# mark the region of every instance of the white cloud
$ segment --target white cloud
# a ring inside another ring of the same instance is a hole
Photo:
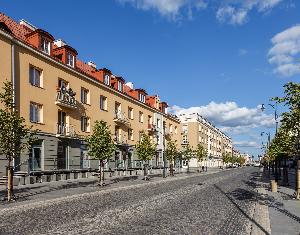
[[[284,0],[226,0],[228,1],[223,0],[217,11],[216,16],[217,19],[222,23],[227,23],[235,25],[241,25],[247,22],[248,18],[249,12],[256,9],[258,12],[262,12],[263,13],[269,11],[281,2]]]
[[[269,63],[275,65],[276,67],[274,70],[274,72],[282,76],[287,77],[295,75],[300,73],[300,64],[298,60],[300,55],[300,25],[296,25],[289,28],[279,33],[273,37],[271,41],[273,45],[270,49],[268,53],[268,59]]]
[[[257,149],[261,148],[261,145],[254,141],[234,141],[233,145],[234,144],[236,147],[245,148],[243,147],[257,148]]]
[[[216,14],[217,19],[221,22],[230,24],[239,25],[246,23],[248,19],[248,14],[251,10],[255,9],[259,12],[263,13],[270,10],[284,0],[115,0],[121,3],[126,3],[130,4],[139,9],[145,10],[146,11],[150,10],[154,10],[163,16],[169,18],[167,19],[175,20],[184,13],[187,18],[191,19],[193,14],[193,10],[206,9],[209,5],[212,6],[211,9],[217,9]]]
[[[199,9],[203,9],[207,7],[207,5],[206,0],[116,0],[122,3],[129,3],[136,7],[136,8],[144,10],[154,10],[158,11],[161,15],[169,18],[174,20],[180,13],[180,9],[181,11],[184,7],[188,9],[188,17],[191,17],[192,14],[191,10],[192,8]]]
[[[230,24],[235,24],[240,25],[246,22],[247,18],[247,11],[244,9],[235,9],[234,7],[230,6],[227,6],[219,8],[216,14],[217,19],[222,23],[227,22]]]
[[[171,111],[178,116],[185,114],[198,113],[202,116],[206,118],[215,125],[224,131],[228,133],[232,133],[236,134],[245,133],[254,128],[261,127],[274,127],[274,121],[273,116],[262,113],[259,107],[254,108],[240,107],[234,102],[230,102],[220,103],[210,102],[208,105],[204,106],[186,108],[182,108],[178,106],[171,107]]]

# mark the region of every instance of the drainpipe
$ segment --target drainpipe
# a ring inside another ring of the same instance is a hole
[[[12,41],[11,46],[11,64],[12,72],[11,70],[12,76],[12,88],[13,104],[14,104],[12,110],[14,113],[15,111],[15,98],[16,90],[15,92],[16,87],[16,83],[15,70],[15,46],[14,41]],[[13,167],[15,167],[15,156],[13,156]]]

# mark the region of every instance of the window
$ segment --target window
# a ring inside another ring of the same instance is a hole
[[[132,129],[128,129],[128,140],[133,140],[133,130]]]
[[[104,78],[104,82],[106,85],[110,85],[110,76],[106,74]]]
[[[156,127],[159,128],[160,128],[160,119],[157,119],[156,123]]]
[[[171,134],[173,131],[173,127],[171,123],[169,126],[169,130]]]
[[[143,102],[144,104],[145,102],[145,95],[141,93],[139,93],[139,101]]]
[[[143,123],[144,121],[143,111],[142,113],[140,110],[139,115],[139,122]]]
[[[30,66],[29,71],[29,78],[31,85],[39,87],[42,87],[41,72],[40,70],[32,66]]]
[[[64,80],[59,78],[58,81],[58,87],[61,88],[63,87],[68,88],[69,84],[68,82]]]
[[[89,104],[89,90],[85,89],[86,88],[81,88],[81,102],[84,104]]]
[[[100,98],[100,109],[103,110],[107,111],[107,98],[101,95]]]
[[[70,67],[74,67],[74,55],[72,53],[68,52],[67,55],[67,65],[72,66]]]
[[[174,131],[176,135],[177,133],[177,126],[175,126]]]
[[[117,82],[118,86],[118,90],[121,92],[123,92],[123,85],[121,81],[119,81]]]
[[[132,120],[133,120],[133,108],[129,107],[128,108],[128,118]]]
[[[44,53],[49,54],[50,54],[50,43],[46,38],[42,38],[41,41],[41,49]]]
[[[30,102],[30,122],[37,123],[42,123],[42,105],[36,103]]]
[[[90,121],[88,117],[81,117],[81,131],[84,132],[89,132],[90,130]]]

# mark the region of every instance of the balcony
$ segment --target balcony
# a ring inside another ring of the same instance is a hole
[[[124,137],[116,135],[114,138],[114,141],[115,143],[120,145],[127,144],[127,139]]]
[[[120,112],[116,112],[118,113],[115,113],[114,122],[116,122],[116,123],[124,125],[128,127],[132,127],[131,126],[130,122],[128,118],[126,118],[125,114]]]
[[[164,134],[167,139],[171,139],[173,135],[172,131],[171,133],[169,129],[165,129],[164,132]]]
[[[56,137],[74,137],[75,135],[75,131],[74,127],[68,124],[64,124],[58,123],[56,125]]]
[[[148,122],[148,126],[147,130],[152,133],[157,133],[158,131],[158,129],[156,125],[154,124],[149,124]]]
[[[62,87],[57,89],[57,92],[55,104],[61,106],[68,108],[75,109],[77,108],[77,102],[75,98],[76,93],[71,90],[73,89],[70,88],[68,89],[64,87]]]

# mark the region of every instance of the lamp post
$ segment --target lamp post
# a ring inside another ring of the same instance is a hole
[[[276,123],[275,132],[277,135],[278,127],[278,116],[279,118],[276,106],[272,104],[267,104],[274,109],[274,119]],[[262,104],[261,106],[261,110],[263,113],[265,109],[266,109],[264,104]]]

